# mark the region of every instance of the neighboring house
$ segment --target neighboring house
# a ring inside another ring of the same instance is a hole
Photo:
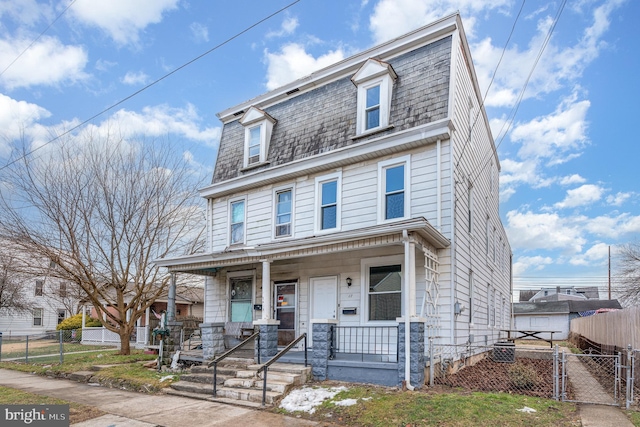
[[[606,309],[621,309],[621,306],[617,300],[584,300],[580,301],[568,300],[563,301],[535,302],[513,303],[514,329],[521,330],[558,331],[559,333],[553,335],[553,339],[568,339],[570,328],[570,323],[572,319],[595,314],[597,310]],[[549,334],[543,335],[544,338],[549,338]]]
[[[5,338],[13,336],[35,335],[55,330],[57,325],[66,318],[75,314],[79,309],[77,294],[73,285],[62,280],[47,275],[43,276],[35,276],[27,271],[31,269],[24,266],[34,267],[37,263],[43,263],[44,270],[57,268],[48,261],[34,260],[5,245],[2,249],[2,270],[9,270],[8,274],[3,276],[2,280],[12,281],[21,287],[20,298],[29,309],[20,311],[8,310],[0,310],[0,330]]]
[[[544,302],[553,301],[572,300],[599,299],[599,291],[597,286],[588,287],[558,286],[554,288],[545,288],[538,290],[521,290],[519,296],[519,302],[524,302],[528,301],[533,302]]]
[[[156,261],[171,271],[206,276],[203,333],[204,356],[208,358],[220,350],[215,337],[219,329],[252,322],[261,332],[277,330],[279,347],[306,332],[314,351],[325,344],[316,332],[328,325],[339,333],[349,326],[355,334],[375,327],[399,332],[398,359],[407,363],[403,328],[417,322],[422,349],[429,337],[442,344],[489,343],[498,340],[499,330],[511,326],[511,250],[499,216],[499,163],[460,16],[456,14],[354,56],[217,114],[224,125],[212,182],[200,192],[207,201],[207,253]],[[372,334],[363,345],[379,349]],[[395,341],[385,346],[396,357]]]

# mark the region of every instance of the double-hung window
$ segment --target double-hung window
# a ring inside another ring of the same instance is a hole
[[[293,235],[292,234],[293,204],[293,192],[292,188],[285,188],[287,189],[275,190],[275,238]]]
[[[409,156],[405,156],[399,159],[392,159],[379,163],[379,186],[380,190],[379,209],[379,222],[410,217],[409,210],[410,203],[408,190],[409,188]]]
[[[402,282],[403,284],[402,266],[400,263],[373,265],[367,265],[365,269],[366,278],[368,282],[367,300],[369,321],[393,321],[402,316]]]
[[[41,308],[33,308],[32,310],[33,322],[33,326],[43,326],[43,309]]]
[[[316,178],[317,209],[316,218],[316,230],[319,231],[340,229],[341,225],[341,216],[340,212],[341,206],[341,176],[339,173]]]
[[[243,199],[230,201],[230,217],[229,221],[230,227],[230,245],[245,243],[246,225],[246,211],[245,207],[246,201]]]
[[[40,280],[36,280],[35,291],[35,296],[43,296],[43,292],[44,282]]]
[[[368,59],[360,68],[351,79],[353,83],[357,86],[357,107],[356,130],[357,135],[363,134],[378,129],[384,129],[390,125],[390,119],[391,101],[394,81],[398,78],[390,64],[373,59]]]
[[[250,107],[239,121],[245,130],[244,158],[243,165],[246,168],[258,166],[266,162],[272,131],[276,120],[265,112],[255,107]]]

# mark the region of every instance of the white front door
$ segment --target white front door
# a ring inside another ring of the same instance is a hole
[[[310,284],[312,301],[311,314],[311,319],[337,319],[337,306],[338,284],[338,280],[337,276],[331,276],[327,277],[310,278]]]

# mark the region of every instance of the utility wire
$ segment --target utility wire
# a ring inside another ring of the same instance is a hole
[[[524,84],[522,89],[519,94],[516,103],[507,117],[508,118],[503,125],[498,135],[502,135],[496,147],[496,151],[502,143],[512,125],[527,88],[529,82],[538,63],[550,40],[556,26],[563,11],[567,1],[564,0],[559,8],[546,36],[544,41]],[[475,178],[470,181],[475,182],[488,164],[491,157],[492,152],[490,152],[483,166],[479,169]],[[504,130],[507,123],[508,127]]]
[[[72,0],[68,6],[44,29],[17,57],[0,72],[0,77],[28,50],[52,27],[64,14],[77,0]]]
[[[462,149],[461,153],[456,163],[456,167],[457,167],[463,156],[466,148],[469,144],[471,140],[471,133],[476,124],[481,112],[484,107],[485,102],[489,91],[493,83],[499,67],[502,61],[506,51],[508,45],[512,37],[516,27],[516,25],[523,10],[526,0],[523,0],[519,11],[513,24],[509,35],[503,47],[501,55],[492,75],[490,82],[484,94],[472,124],[471,125],[469,130],[469,134]]]
[[[42,148],[68,134],[80,128],[91,121],[141,93],[165,79],[209,54],[222,47],[261,24],[266,21],[290,8],[302,0],[295,0],[282,8],[261,19],[238,33],[232,36],[198,56],[169,72],[138,90],[113,104],[83,121],[28,152],[9,162],[0,168],[1,171],[32,154]]]

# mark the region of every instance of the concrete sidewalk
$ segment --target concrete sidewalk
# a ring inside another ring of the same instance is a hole
[[[276,427],[285,426],[290,427],[315,426],[320,424],[315,422],[262,411],[205,401],[166,395],[152,395],[113,389],[60,379],[51,379],[36,375],[10,370],[0,369],[0,385],[38,394],[44,395],[92,406],[104,411],[107,415],[74,425],[85,427],[171,427],[198,426],[204,427],[215,426],[255,426]]]

